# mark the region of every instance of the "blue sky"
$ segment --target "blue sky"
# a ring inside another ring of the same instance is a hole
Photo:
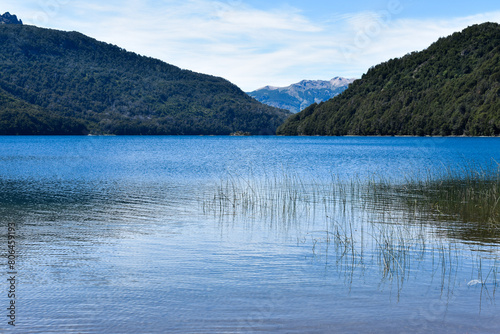
[[[386,0],[359,1],[241,0],[122,0],[2,0],[2,11],[17,15],[26,24],[69,31],[78,31],[102,41],[114,44],[140,54],[157,58],[182,68],[226,78],[248,92],[266,85],[286,86],[304,79],[330,79],[336,76],[358,78],[372,66],[389,59],[402,56],[409,52],[422,50],[438,39],[471,25],[488,21],[500,23],[500,5],[498,1],[476,0],[472,1]]]

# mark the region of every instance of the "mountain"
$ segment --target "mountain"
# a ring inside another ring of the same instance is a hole
[[[260,103],[226,80],[221,78],[184,70],[156,59],[141,56],[113,45],[101,42],[77,32],[66,32],[19,24],[0,24],[0,134],[143,134],[147,135],[168,134],[174,135],[183,134],[196,135],[203,134],[224,135],[239,131],[254,134],[272,134],[290,113]],[[2,20],[7,16],[13,22],[13,16],[4,14]]]
[[[0,24],[23,24],[22,21],[17,19],[16,15],[12,15],[8,12],[7,12],[2,15],[0,15]]]
[[[317,80],[305,80],[287,87],[277,87],[267,86],[249,93],[248,94],[261,102],[274,107],[290,110],[292,113],[296,113],[308,106],[314,103],[319,103],[327,100],[343,92],[355,79],[336,77],[329,81]]]
[[[435,135],[495,136],[500,135],[500,25],[495,23],[485,23],[480,25],[475,25],[445,38],[441,38],[424,51],[411,53],[401,58],[393,59],[372,68],[340,95],[326,102],[312,105],[301,112],[291,116],[276,132],[281,135]]]
[[[80,134],[89,133],[83,122],[70,117],[63,117],[38,106],[26,102],[12,95],[0,88],[0,134],[3,135],[63,135]]]

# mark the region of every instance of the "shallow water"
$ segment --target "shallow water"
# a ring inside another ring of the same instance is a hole
[[[395,194],[373,197],[363,189],[367,179],[384,179],[397,184],[407,178],[441,171],[444,167],[469,163],[485,166],[500,160],[500,138],[421,138],[155,137],[0,137],[0,246],[5,260],[1,270],[4,291],[8,290],[8,225],[15,225],[15,306],[15,328],[4,315],[0,330],[24,333],[211,333],[268,332],[304,333],[347,332],[497,333],[500,328],[499,308],[496,304],[498,241],[495,237],[470,237],[474,222],[449,221],[399,205]],[[226,194],[247,192],[247,202],[221,200],[220,189]],[[5,291],[0,300],[5,315],[12,299]]]

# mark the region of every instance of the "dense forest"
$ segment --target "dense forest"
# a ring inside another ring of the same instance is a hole
[[[0,88],[0,134],[5,135],[63,135],[82,134],[89,133],[83,122],[77,120],[70,117],[62,117],[49,111],[21,100],[11,95]]]
[[[0,134],[109,134],[124,135],[189,134],[193,135],[204,134],[224,135],[239,131],[254,134],[275,134],[276,128],[290,115],[287,111],[269,107],[253,99],[225,79],[184,70],[161,61],[128,52],[116,46],[101,42],[76,32],[66,32],[17,24],[0,24]]]
[[[312,105],[297,114],[291,116],[276,132],[281,135],[425,135],[493,136],[500,135],[500,25],[492,22],[473,26],[445,38],[441,38],[424,51],[412,53],[398,59],[393,59],[372,68],[340,95],[326,102]]]

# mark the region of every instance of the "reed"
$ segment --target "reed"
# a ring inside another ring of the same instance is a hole
[[[309,239],[313,258],[324,259],[326,265],[332,265],[344,274],[345,282],[351,282],[355,271],[371,268],[375,262],[380,270],[382,281],[396,283],[398,294],[413,274],[431,263],[432,279],[436,278],[441,286],[442,296],[451,296],[457,283],[458,272],[462,262],[475,256],[480,257],[473,267],[477,275],[476,279],[485,284],[497,286],[498,263],[493,251],[494,262],[482,260],[482,252],[458,245],[464,241],[474,241],[482,245],[500,243],[499,223],[500,219],[500,171],[497,163],[487,168],[472,165],[429,172],[423,176],[407,177],[401,182],[375,176],[368,179],[353,178],[349,180],[343,180],[332,174],[328,180],[302,177],[296,173],[284,171],[261,177],[241,177],[234,174],[220,181],[202,203],[204,212],[220,218],[249,219],[255,222],[267,222],[269,226],[283,227],[288,231],[293,228],[307,236],[299,238],[305,243]]]
[[[283,172],[282,174],[275,173],[269,176],[250,178],[245,178],[232,174],[227,178],[218,182],[213,193],[205,197],[202,203],[204,213],[209,213],[217,215],[245,216],[274,223],[278,222],[288,224],[313,216],[318,213],[318,208],[323,208],[324,212],[336,211],[337,202],[342,201],[346,205],[345,194],[340,186],[329,189],[329,183],[312,181],[306,182],[296,174]],[[336,196],[332,197],[330,191],[334,192]]]
[[[433,208],[435,212],[468,222],[475,222],[480,223],[493,229],[497,228],[500,221],[500,167],[498,165],[485,168],[479,166],[474,166],[467,168],[446,168],[442,174],[436,178],[428,177],[425,181],[411,183],[410,193],[414,193],[420,195],[426,199],[422,203]]]

